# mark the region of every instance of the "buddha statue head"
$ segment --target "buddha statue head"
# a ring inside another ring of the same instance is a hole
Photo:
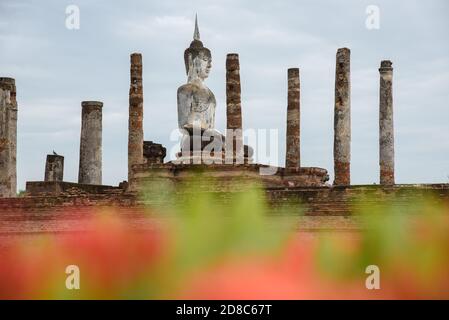
[[[184,59],[185,63],[186,71],[189,81],[196,79],[200,79],[202,81],[208,77],[211,67],[211,63],[212,59],[210,50],[204,46],[200,39],[200,35],[198,25],[197,17],[195,17],[195,28],[193,38],[193,40],[190,45],[184,52]]]

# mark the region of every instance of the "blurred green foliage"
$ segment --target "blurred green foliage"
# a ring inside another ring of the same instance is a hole
[[[372,194],[356,199],[352,214],[358,216],[363,228],[356,232],[297,232],[298,214],[304,212],[300,203],[292,199],[274,210],[267,201],[265,190],[259,185],[237,180],[228,181],[231,189],[224,191],[217,187],[216,182],[199,173],[197,177],[181,185],[163,181],[155,181],[149,184],[141,194],[149,221],[156,222],[153,229],[137,232],[127,226],[125,221],[107,220],[117,216],[115,209],[97,210],[97,230],[91,235],[77,235],[67,242],[61,241],[61,236],[55,235],[37,238],[32,247],[25,243],[0,265],[0,297],[12,295],[13,290],[40,298],[76,299],[111,298],[154,299],[177,298],[191,278],[220,266],[226,266],[227,261],[245,261],[244,273],[240,275],[232,288],[258,291],[260,282],[267,281],[269,290],[286,289],[288,298],[307,297],[309,293],[328,298],[330,292],[337,292],[336,297],[345,297],[345,288],[355,288],[356,297],[366,297],[365,270],[368,265],[376,265],[381,269],[382,287],[393,297],[449,297],[449,211],[447,205],[433,198],[407,203],[393,197],[380,200]],[[60,271],[68,264],[78,264],[82,272],[82,291],[68,291],[63,284],[66,274]],[[261,278],[245,284],[247,273],[252,271]],[[299,289],[293,294],[289,285]]]

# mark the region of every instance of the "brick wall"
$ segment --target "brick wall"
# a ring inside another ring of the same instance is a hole
[[[436,201],[445,201],[449,203],[449,184],[436,184],[432,185],[400,185],[384,187],[378,185],[341,187],[278,188],[272,188],[265,190],[271,209],[270,214],[273,219],[294,218],[296,222],[291,227],[307,231],[356,231],[363,227],[358,217],[351,214],[354,208],[358,209],[368,206],[378,205],[389,199],[395,199],[395,204],[400,206],[430,196]],[[114,189],[100,194],[75,194],[63,193],[51,196],[29,196],[18,198],[0,198],[0,241],[19,236],[30,236],[34,234],[79,231],[84,229],[83,221],[99,213],[103,207],[126,219],[133,228],[139,229],[154,225],[154,218],[144,212],[160,204],[160,200],[150,198],[143,200],[134,193],[127,193]],[[227,201],[229,193],[220,193],[221,201]],[[304,213],[297,206],[298,202],[303,205]],[[363,201],[359,201],[361,196],[369,196]],[[287,214],[281,209],[287,206]]]

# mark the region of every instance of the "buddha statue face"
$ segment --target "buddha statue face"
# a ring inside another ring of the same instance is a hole
[[[188,65],[187,72],[188,78],[192,80],[198,78],[202,80],[206,79],[209,75],[211,68],[212,64],[212,59],[210,55],[206,51],[202,50],[193,58],[193,54],[189,54],[188,59]]]

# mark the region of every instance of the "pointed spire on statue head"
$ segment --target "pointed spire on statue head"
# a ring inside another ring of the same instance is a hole
[[[195,26],[193,38],[195,40],[200,40],[200,36],[198,24],[197,15],[196,13],[195,18]]]

